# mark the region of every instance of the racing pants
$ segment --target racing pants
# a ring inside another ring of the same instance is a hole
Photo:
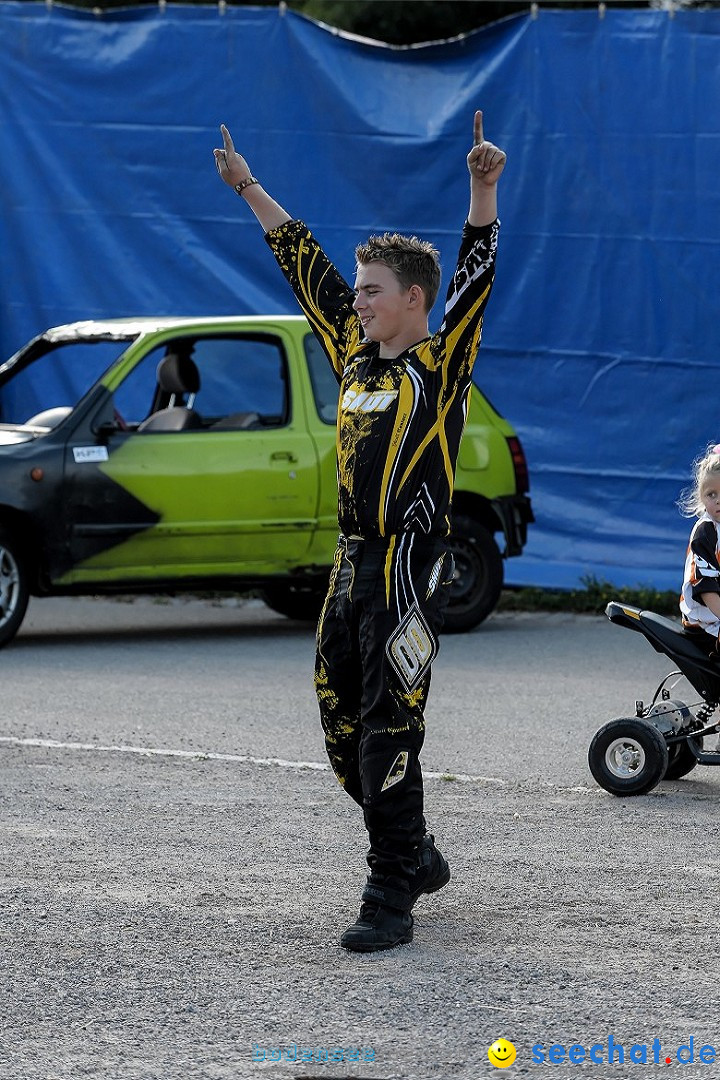
[[[405,533],[375,541],[340,537],[327,596],[318,626],[315,683],[328,756],[337,778],[348,794],[362,807],[370,842],[368,861],[372,874],[413,879],[417,847],[424,835],[423,784],[419,755],[424,739],[424,709],[454,566],[443,540],[414,533]]]

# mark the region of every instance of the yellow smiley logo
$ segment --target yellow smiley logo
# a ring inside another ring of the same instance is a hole
[[[493,1066],[500,1068],[506,1068],[513,1064],[516,1058],[516,1048],[511,1042],[502,1038],[495,1041],[488,1049],[488,1059]]]

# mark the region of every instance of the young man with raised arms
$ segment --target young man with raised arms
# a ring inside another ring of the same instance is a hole
[[[496,189],[507,155],[484,138],[482,112],[474,116],[474,141],[466,160],[470,176],[470,207],[440,329],[431,336],[427,320],[441,283],[438,252],[427,242],[395,234],[376,235],[357,247],[354,289],[343,279],[304,223],[291,217],[263,188],[223,125],[223,148],[213,151],[219,176],[245,200],[265,231],[265,237],[340,382],[337,436],[340,535],[328,592],[318,626],[315,683],[328,756],[340,784],[362,808],[369,837],[368,874],[358,919],[340,937],[343,948],[368,953],[412,941],[414,904],[422,894],[436,891],[450,880],[449,866],[426,830],[420,752],[424,737],[424,710],[454,563],[446,548],[456,460],[467,411],[473,365],[480,342],[483,315],[493,283],[498,230]]]

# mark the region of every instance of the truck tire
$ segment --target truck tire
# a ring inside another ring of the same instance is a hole
[[[448,539],[448,546],[455,560],[455,576],[450,588],[450,595],[445,617],[444,632],[456,633],[471,630],[489,616],[498,604],[503,585],[504,570],[502,557],[492,535],[482,526],[477,524],[470,518],[459,516],[454,519],[451,534]]]
[[[0,529],[0,646],[7,644],[16,634],[23,620],[29,600],[29,584],[27,571],[19,550],[19,545],[12,535],[4,529]]]
[[[266,586],[260,593],[260,597],[270,609],[291,619],[306,622],[317,622],[325,599],[326,587],[294,585],[286,582],[279,582]]]

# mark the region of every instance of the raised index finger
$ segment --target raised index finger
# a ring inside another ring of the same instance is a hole
[[[481,110],[476,110],[474,118],[474,145],[479,145],[484,141],[483,128],[483,114]]]
[[[233,141],[229,132],[225,125],[221,123],[221,130],[225,152],[234,152],[234,146]]]

